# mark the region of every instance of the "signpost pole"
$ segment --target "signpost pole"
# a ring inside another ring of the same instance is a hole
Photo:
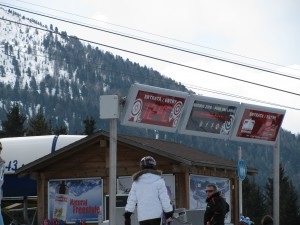
[[[274,176],[273,181],[273,213],[274,225],[279,225],[279,201],[280,193],[279,188],[280,180],[279,182],[280,174],[279,172],[280,168],[280,159],[279,161],[280,155],[280,129],[278,133],[277,139],[274,146],[273,165],[273,172]]]
[[[117,150],[117,120],[119,117],[119,99],[117,95],[104,95],[100,97],[100,119],[110,119],[110,134],[109,157],[109,225],[116,225],[116,182]]]
[[[115,209],[116,203],[116,161],[117,131],[117,119],[111,119],[110,122],[110,144],[109,165],[110,167],[109,172],[109,206],[110,204],[109,211],[109,224],[112,225],[116,225],[116,207]]]
[[[242,199],[242,181],[239,177],[239,220],[243,214],[243,210],[242,208],[243,204]],[[242,150],[240,145],[238,148],[238,160],[241,160],[242,158]]]

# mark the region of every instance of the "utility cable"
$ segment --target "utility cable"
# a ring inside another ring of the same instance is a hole
[[[208,58],[228,63],[248,68],[258,70],[264,72],[270,73],[289,78],[294,79],[300,80],[300,77],[290,75],[281,73],[271,70],[264,68],[257,67],[252,65],[248,65],[240,62],[236,62],[226,59],[206,54],[195,52],[190,50],[184,49],[178,47],[172,46],[162,43],[155,42],[150,40],[143,39],[138,37],[131,36],[126,34],[122,34],[115,31],[107,30],[102,28],[98,28],[88,25],[84,25],[77,22],[72,21],[60,18],[59,19],[56,17],[43,14],[11,6],[6,5],[0,3],[1,6],[9,7],[14,9],[33,14],[40,16],[45,17],[63,22],[69,23],[74,25],[81,26],[86,28],[93,29],[98,31],[105,32],[110,34],[119,36],[151,44],[179,51],[191,54]]]
[[[124,49],[112,46],[89,40],[76,37],[68,36],[70,38],[76,38],[79,40],[90,43],[98,45],[116,50],[121,51],[132,54],[155,60],[164,62],[182,67],[211,74],[217,76],[223,77],[229,79],[245,83],[250,84],[277,91],[283,92],[294,95],[299,96],[300,96],[300,94],[286,90],[281,89],[261,84],[245,80],[238,78],[230,77],[230,76],[215,72],[198,68],[186,65],[176,62],[144,54]],[[52,32],[43,28],[42,28],[26,24],[23,23],[10,20],[4,18],[0,18],[2,20],[21,25],[30,27],[48,32]],[[66,36],[59,33],[53,32],[53,33],[57,34],[61,36]]]
[[[300,112],[300,108],[297,108],[289,106],[279,104],[272,102],[264,101],[246,97],[234,94],[219,91],[202,87],[189,84],[185,83],[181,83],[183,84],[187,87],[192,89],[194,90],[198,90],[215,94],[219,95],[232,97],[234,98],[247,100],[253,102],[257,102],[261,103],[275,106],[295,110],[299,110]],[[140,74],[134,74],[131,72],[124,71],[124,70],[120,71],[111,69],[107,69],[100,67],[97,65],[89,65],[89,67],[96,70],[101,73],[110,73],[121,74],[132,76],[138,78],[140,77]],[[44,58],[50,60],[57,60],[61,59],[55,54],[51,55],[51,59],[47,56],[34,53],[29,54],[29,53],[24,51],[20,51],[20,53],[34,56]],[[73,62],[67,60],[66,63],[68,64],[77,65]],[[15,57],[17,56],[9,54],[3,53],[6,55],[11,57]],[[155,81],[160,81],[160,80],[153,78],[151,79]],[[20,50],[13,50],[14,52],[18,52]],[[172,84],[172,82],[165,81],[168,82],[166,83]],[[4,46],[0,46],[0,48],[4,48]]]
[[[174,38],[145,31],[138,29],[109,22],[92,18],[69,12],[48,7],[37,4],[31,3],[25,1],[19,0],[14,0],[16,1],[31,5],[40,7],[46,9],[48,9],[66,14],[67,14],[85,19],[91,20],[103,23],[121,28],[123,28],[134,31],[149,35],[150,35],[166,39],[177,42],[199,47],[219,52],[228,54],[229,55],[237,56],[243,58],[252,60],[265,63],[272,65],[281,67],[297,71],[300,71],[299,69],[293,68],[275,63],[247,56],[222,50],[197,44],[186,41],[181,40]]]
[[[77,14],[73,13],[48,7],[19,0],[14,0],[20,2],[21,2],[35,6],[37,6],[43,8],[48,9],[59,12],[82,18],[99,22],[111,25],[130,30],[135,31],[146,34],[174,41],[181,43],[188,44],[190,45],[208,49],[211,50],[220,52],[248,59],[273,65],[298,71],[300,71],[299,69],[297,69],[278,64],[271,62],[258,59],[251,57],[246,56],[226,51],[197,44],[177,39],[157,34],[149,32],[144,31],[142,30],[129,27],[116,24],[105,21],[100,20],[91,18]]]
[[[273,103],[266,101],[260,100],[251,98],[238,95],[225,92],[215,90],[201,87],[192,85],[190,84],[185,84],[185,86],[195,90],[199,90],[203,91],[220,95],[223,95],[235,98],[247,100],[252,102],[256,102],[266,104],[275,106],[279,107],[292,109],[295,110],[300,110],[300,108],[290,107],[292,106],[287,106],[280,104],[272,102]]]

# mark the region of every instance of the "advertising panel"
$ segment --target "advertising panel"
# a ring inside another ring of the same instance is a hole
[[[220,192],[222,197],[224,198],[229,205],[231,210],[230,200],[231,196],[230,191],[230,180],[226,178],[212,177],[208,176],[196,175],[191,174],[190,176],[189,187],[189,209],[193,210],[191,209],[205,210],[207,205],[206,200],[206,195],[205,188],[206,190],[206,185],[211,184],[215,184]],[[226,215],[225,219],[225,223],[230,223],[231,219],[231,214],[229,211]]]
[[[103,184],[101,178],[80,178],[76,179],[52,180],[48,181],[48,214],[50,220],[55,219],[61,220],[67,223],[74,223],[77,221],[96,222],[100,219],[102,219],[103,199]]]
[[[285,110],[278,109],[260,106],[247,104],[241,104],[241,111],[239,117],[235,126],[233,134],[231,138],[232,140],[263,144],[274,144],[275,142],[285,114]]]
[[[228,139],[233,129],[233,125],[239,109],[240,104],[237,102],[207,97],[194,95],[189,98],[189,100],[185,114],[183,118],[182,122],[179,127],[179,132],[184,134],[207,137],[216,138]]]
[[[131,176],[122,176],[117,178],[117,195],[124,194],[129,194],[131,187],[133,181]],[[175,176],[172,174],[163,174],[162,176],[165,181],[166,185],[167,188],[171,197],[172,202],[175,204]]]
[[[155,129],[164,131],[175,132],[177,129],[178,123],[180,119],[185,106],[186,99],[188,95],[188,93],[159,88],[145,85],[137,84],[133,84],[130,89],[126,101],[123,113],[121,117],[121,124],[124,125]]]

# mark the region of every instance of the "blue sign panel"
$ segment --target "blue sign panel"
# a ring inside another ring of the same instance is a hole
[[[238,163],[238,177],[240,180],[244,180],[246,178],[247,172],[247,168],[246,164],[244,160],[239,160]]]

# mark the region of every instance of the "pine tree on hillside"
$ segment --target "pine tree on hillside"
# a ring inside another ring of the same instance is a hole
[[[85,129],[84,132],[85,135],[89,135],[94,133],[96,128],[95,127],[96,123],[93,117],[88,117],[83,121]]]
[[[53,130],[53,134],[58,135],[67,135],[68,134],[68,130],[66,126],[60,125],[62,126],[56,126]]]
[[[298,205],[298,196],[296,192],[293,184],[289,177],[285,175],[285,170],[280,165],[280,169],[279,173],[280,177],[279,179],[280,185],[280,196],[279,200],[280,210],[279,208],[280,214],[280,224],[299,225],[300,223],[300,214],[299,216],[300,209]],[[273,209],[273,179],[269,178],[267,183],[266,186],[266,201],[268,208],[268,213],[272,215]]]
[[[20,109],[18,104],[17,104],[13,106],[6,115],[7,119],[8,120],[2,121],[3,132],[2,136],[5,137],[17,137],[24,136],[26,130],[24,127],[24,122],[26,121],[26,117],[20,113]]]
[[[247,176],[247,178],[243,181],[243,215],[249,217],[254,223],[255,224],[260,224],[260,221],[262,217],[266,214],[265,198],[260,188],[254,181],[254,180],[250,181]]]
[[[50,124],[48,124],[42,112],[39,112],[36,116],[32,117],[29,121],[28,133],[26,134],[29,136],[34,136],[49,135],[52,133]]]
[[[12,59],[12,64],[14,68],[14,71],[17,77],[20,77],[21,75],[19,64],[19,63],[15,56],[13,56]]]

